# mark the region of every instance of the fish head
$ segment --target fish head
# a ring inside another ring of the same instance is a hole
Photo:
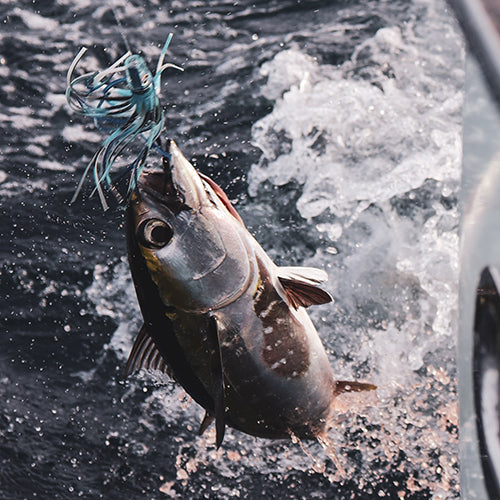
[[[222,307],[239,297],[248,286],[252,276],[253,263],[250,236],[241,221],[233,215],[208,182],[203,179],[183,155],[174,142],[170,141],[169,151],[172,158],[160,167],[144,169],[138,180],[136,188],[127,209],[129,257],[132,270],[136,265],[136,259],[143,259],[145,270],[156,286],[164,304],[184,311],[201,313]],[[133,274],[136,289],[144,286],[138,273]]]

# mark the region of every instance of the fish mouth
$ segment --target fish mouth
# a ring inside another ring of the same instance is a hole
[[[138,181],[138,186],[140,190],[156,197],[165,198],[171,198],[178,195],[178,191],[174,186],[172,178],[171,171],[165,168],[155,167],[156,168],[149,167],[144,169]]]
[[[182,210],[199,210],[206,197],[204,185],[197,171],[183,155],[173,140],[168,139],[166,143],[166,149],[169,153],[162,156],[161,163],[154,166],[149,166],[143,170],[137,182],[138,192],[150,196],[176,213]]]
[[[161,161],[161,165],[149,166],[144,169],[139,178],[137,184],[137,189],[140,194],[146,194],[162,204],[167,206],[175,213],[185,209],[189,209],[185,202],[185,197],[182,192],[178,189],[174,182],[172,173],[173,167],[168,157],[162,156]],[[166,146],[171,144],[169,139]]]
[[[172,176],[172,166],[168,156],[162,154],[161,161],[161,165],[152,166],[148,165],[143,171],[140,176],[137,183],[140,188],[152,194],[163,196],[171,196],[175,194],[175,191]],[[170,148],[171,139],[166,140],[165,148],[168,152]]]

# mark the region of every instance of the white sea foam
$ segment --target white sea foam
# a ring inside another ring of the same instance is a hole
[[[42,16],[36,13],[31,10],[24,9],[16,7],[11,11],[11,15],[16,15],[20,17],[20,18],[27,27],[33,30],[53,31],[57,29],[59,25],[58,22],[50,18]]]
[[[420,77],[420,66],[394,57],[395,48],[386,48],[387,40],[401,40],[400,28],[385,28],[365,45],[378,54],[386,53],[386,61],[369,61],[379,66],[371,81],[349,78],[359,62],[355,57],[340,68],[316,63],[292,49],[281,53],[263,67],[263,73],[270,76],[263,95],[274,97],[280,95],[272,112],[254,125],[253,142],[263,150],[262,162],[252,168],[249,178],[251,195],[255,195],[261,182],[269,181],[281,186],[293,179],[303,184],[303,193],[297,204],[301,214],[308,219],[328,210],[337,217],[352,215],[360,205],[387,200],[394,196],[419,187],[427,177],[442,181],[457,180],[461,141],[459,124],[450,127],[450,106],[453,113],[459,112],[461,100],[456,91],[456,81],[450,85],[449,97],[444,100],[428,91],[424,93],[415,80],[423,87],[432,83],[435,88],[443,85],[441,81],[431,82]],[[390,62],[395,79],[383,75]],[[283,153],[284,142],[287,146]]]
[[[137,335],[140,327],[140,314],[126,258],[122,258],[117,265],[96,265],[94,272],[94,279],[90,287],[86,288],[86,296],[95,304],[96,312],[101,316],[107,316],[114,319],[119,325],[112,338],[108,347],[116,351],[121,360],[127,357],[133,342],[133,338]]]
[[[344,244],[350,250],[334,260],[347,271],[341,273],[342,281],[364,283],[365,288],[385,286],[379,279],[394,281],[400,273],[416,280],[437,308],[432,324],[439,335],[450,335],[455,309],[457,270],[457,212],[443,207],[437,194],[425,212],[419,205],[425,200],[415,200],[413,217],[396,213],[392,201],[403,198],[409,206],[429,179],[435,181],[436,189],[451,195],[457,193],[461,160],[460,85],[463,75],[459,68],[449,67],[450,78],[442,79],[442,60],[407,26],[404,31],[395,27],[383,29],[357,49],[350,61],[339,67],[323,65],[293,49],[282,52],[263,66],[261,72],[269,78],[262,91],[266,96],[277,98],[273,111],[254,125],[253,140],[263,151],[261,161],[252,167],[249,177],[249,192],[256,197],[261,185],[267,181],[279,186],[295,180],[303,186],[296,206],[303,217],[309,220],[322,216],[318,229],[323,232],[330,244]],[[335,288],[349,305],[353,291],[337,281]],[[360,65],[370,67],[370,74],[360,76]],[[452,34],[451,28],[444,26],[443,36]],[[461,49],[460,40],[455,34],[453,41]]]
[[[28,128],[41,128],[43,125],[43,120],[35,116],[35,115],[32,109],[28,107],[11,107],[9,110],[9,114],[4,114],[0,113],[0,122],[19,130],[25,130]]]
[[[86,130],[83,125],[79,124],[67,125],[63,130],[62,133],[63,138],[70,143],[77,143],[85,140],[94,143],[98,143],[102,140],[102,136],[98,133],[94,131],[90,130]]]
[[[39,160],[37,163],[37,168],[41,168],[42,169],[55,171],[72,172],[76,170],[75,167],[66,165],[56,161],[52,160]]]

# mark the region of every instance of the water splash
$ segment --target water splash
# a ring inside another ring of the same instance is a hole
[[[297,189],[297,208],[301,216],[317,228],[321,242],[316,253],[302,262],[307,265],[321,265],[329,270],[331,291],[336,301],[334,307],[311,312],[331,353],[331,361],[340,379],[363,375],[378,384],[379,403],[337,430],[345,444],[336,447],[350,456],[349,437],[358,436],[359,461],[350,461],[346,471],[379,479],[381,471],[369,466],[389,461],[408,477],[400,485],[402,492],[433,491],[440,498],[454,498],[457,484],[457,422],[455,342],[458,280],[458,217],[457,202],[461,160],[462,44],[453,25],[438,8],[430,22],[380,29],[374,36],[358,46],[350,59],[339,67],[323,64],[295,49],[286,50],[262,66],[261,75],[268,79],[261,92],[276,101],[273,111],[253,126],[253,141],[262,151],[262,157],[249,173],[249,193],[258,199],[271,184],[279,189]],[[422,7],[432,11],[434,6],[423,2]],[[419,476],[419,468],[427,471]]]

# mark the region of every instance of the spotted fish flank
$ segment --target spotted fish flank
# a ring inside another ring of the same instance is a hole
[[[262,324],[264,344],[262,350],[262,357],[267,366],[278,375],[291,378],[298,377],[306,373],[309,366],[309,350],[305,331],[299,328],[298,322],[294,315],[290,313],[289,307],[276,291],[270,279],[265,279],[260,285],[254,304],[254,310]]]

